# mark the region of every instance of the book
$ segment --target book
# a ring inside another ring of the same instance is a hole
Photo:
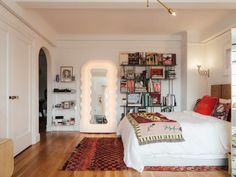
[[[150,93],[151,103],[152,106],[156,106],[160,105],[161,101],[161,94],[157,93]]]
[[[160,81],[152,80],[153,90],[153,92],[161,92],[161,82]]]
[[[135,91],[135,85],[134,80],[128,80],[126,81],[128,93],[129,92],[131,93]]]
[[[128,98],[127,102],[128,100],[128,105],[131,104],[140,104],[141,100],[141,95],[139,94],[128,94]]]

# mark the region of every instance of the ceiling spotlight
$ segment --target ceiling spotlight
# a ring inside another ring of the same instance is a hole
[[[168,7],[168,11],[172,16],[176,16],[176,13],[173,9],[169,8]]]

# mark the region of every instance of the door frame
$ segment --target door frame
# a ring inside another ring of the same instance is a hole
[[[51,120],[52,110],[50,109],[52,101],[51,95],[50,92],[52,89],[52,84],[51,80],[52,76],[52,66],[51,55],[48,48],[44,46],[39,46],[41,47],[38,47],[35,53],[36,55],[35,65],[32,68],[35,70],[32,70],[32,75],[34,72],[35,77],[32,79],[34,79],[33,84],[33,89],[35,92],[33,94],[35,98],[36,99],[32,99],[32,105],[36,106],[34,107],[34,111],[35,110],[32,116],[32,131],[33,129],[32,138],[32,144],[34,144],[40,141],[39,126],[39,53],[41,49],[43,50],[46,56],[47,68],[47,124],[46,131],[51,131]]]

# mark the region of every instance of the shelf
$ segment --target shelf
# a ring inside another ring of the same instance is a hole
[[[78,130],[78,126],[77,109],[76,98],[77,90],[76,81],[66,82],[56,82],[54,79],[54,85],[52,90],[53,96],[53,103],[51,108],[52,112],[52,118],[51,122],[52,126],[52,131],[73,131]],[[67,104],[69,108],[70,109],[63,109],[64,102],[68,102]],[[61,116],[64,118],[62,119],[56,119],[56,116]],[[70,122],[74,124],[69,124],[70,120],[70,118],[75,118]],[[55,107],[55,105],[61,105],[61,107]],[[62,122],[65,124],[59,123],[58,125],[58,122]],[[72,104],[73,101],[73,106]]]
[[[160,94],[162,92],[119,92],[122,94]]]
[[[55,94],[75,94],[77,92],[52,92]]]
[[[53,107],[52,109],[59,111],[75,111],[77,109],[74,108],[66,109]]]
[[[119,106],[122,107],[138,107],[142,108],[155,107],[164,107],[160,105],[152,106],[132,106],[124,105]]]
[[[155,67],[159,67],[157,66],[162,67],[172,67],[176,66],[176,64],[174,65],[154,65],[156,64],[150,65],[144,65],[134,64],[136,65],[128,64],[122,64],[119,66],[126,67],[133,67],[131,66],[136,67],[153,67],[151,66]]]
[[[72,84],[76,83],[76,81],[64,82],[58,81],[60,82],[58,82],[54,80],[54,83],[59,84]]]
[[[154,80],[174,80],[177,78],[146,78],[146,80],[151,80],[149,79]],[[124,78],[119,79],[122,80],[134,80],[134,81],[138,79]]]
[[[52,126],[59,127],[65,127],[63,126],[68,127],[75,126],[75,124],[71,125],[54,125]]]

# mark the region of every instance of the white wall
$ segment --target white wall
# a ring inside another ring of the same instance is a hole
[[[133,51],[153,51],[162,53],[169,52],[177,54],[177,64],[176,68],[177,78],[174,82],[174,94],[176,94],[177,104],[176,110],[181,110],[181,80],[180,76],[181,62],[181,38],[165,37],[165,40],[162,36],[159,40],[157,37],[153,38],[149,38],[148,36],[145,38],[137,38],[127,37],[123,39],[118,37],[110,38],[106,37],[101,39],[96,38],[96,40],[89,39],[76,39],[76,36],[73,40],[71,39],[63,40],[59,40],[57,44],[55,59],[55,66],[54,75],[59,74],[59,70],[60,66],[66,65],[74,67],[74,73],[76,77],[78,82],[77,86],[78,94],[77,99],[77,103],[81,102],[79,96],[80,94],[80,81],[79,81],[81,69],[84,63],[90,60],[110,60],[117,65],[119,69],[119,53],[126,51],[132,52]],[[117,119],[118,121],[123,110],[120,106],[120,102],[119,83],[118,83],[118,89],[117,114]],[[164,81],[162,85],[162,95],[165,96],[168,91],[168,87],[167,81]],[[80,113],[78,112],[78,118]]]
[[[187,61],[188,58],[187,53],[188,55],[187,50],[188,45],[187,47],[188,36],[187,32],[183,32],[185,33],[182,33],[182,44],[181,49],[182,47],[181,56],[182,54],[181,63],[181,76],[180,74],[181,82],[181,96],[182,94],[181,103],[181,110],[186,110],[187,108],[187,97],[188,93],[187,86],[188,82],[187,84],[187,66],[188,62]]]
[[[205,46],[205,57],[206,65],[210,70],[210,76],[208,79],[208,94],[210,94],[210,86],[214,84],[231,84],[230,60],[231,59],[226,57],[226,52],[228,48],[228,51],[231,47],[231,33],[230,31],[218,37],[209,41]]]
[[[195,103],[197,99],[201,98],[203,95],[207,94],[207,77],[205,76],[201,76],[198,74],[197,67],[198,64],[202,65],[203,69],[204,68],[208,67],[205,64],[205,48],[204,44],[198,43],[188,43],[187,46],[187,95],[186,93],[187,99],[187,110],[192,110]]]
[[[225,65],[226,54],[226,50],[231,48],[231,33],[227,32],[216,37],[212,39],[205,43],[201,43],[197,42],[191,40],[191,36],[187,41],[187,95],[186,93],[187,101],[187,110],[192,110],[193,106],[197,99],[202,97],[204,95],[210,95],[211,93],[210,89],[213,84],[231,84],[230,69],[230,63],[227,65]],[[197,65],[202,65],[202,69],[210,69],[210,76],[209,78],[205,76],[200,76],[197,71]]]

